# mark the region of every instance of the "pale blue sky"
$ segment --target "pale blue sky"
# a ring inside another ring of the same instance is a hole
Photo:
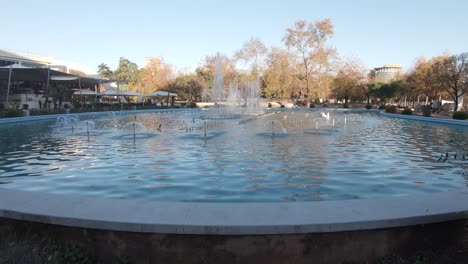
[[[358,57],[369,69],[389,63],[401,63],[406,70],[420,56],[430,57],[439,55],[446,51],[453,53],[468,52],[468,1],[454,0],[435,1],[409,0],[378,1],[360,0],[347,1],[289,0],[285,1],[241,0],[234,1],[192,0],[143,1],[55,0],[41,1],[29,0],[2,1],[1,8],[3,25],[0,29],[0,47],[49,56],[82,64],[93,70],[97,70],[97,65],[103,62],[115,70],[120,57],[125,57],[141,66],[145,57],[161,56],[168,62],[183,68],[195,69],[204,56],[214,54],[218,51],[230,56],[253,36],[260,38],[267,46],[284,46],[281,41],[287,27],[292,27],[295,21],[302,19],[313,21],[330,18],[335,25],[335,34],[330,43],[343,56]]]

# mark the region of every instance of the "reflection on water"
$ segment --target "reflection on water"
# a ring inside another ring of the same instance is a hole
[[[208,119],[209,112],[199,111],[176,113],[152,113],[133,115],[107,115],[86,120],[38,122],[0,127],[0,187],[7,188],[130,199],[185,201],[235,202],[306,201],[348,199],[361,199],[384,196],[395,196],[419,193],[447,191],[465,187],[467,183],[460,170],[468,164],[460,156],[468,153],[467,128],[388,118],[368,113],[354,114],[330,111],[330,118],[323,118],[319,111],[289,111],[264,114],[255,118],[238,116],[224,119]],[[447,153],[449,158],[444,162],[437,159]]]

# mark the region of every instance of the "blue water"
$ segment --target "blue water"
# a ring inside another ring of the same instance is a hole
[[[37,121],[23,124],[0,126],[0,188],[7,188],[65,194],[70,194],[125,199],[172,201],[234,202],[310,201],[372,198],[449,191],[467,187],[467,181],[461,171],[468,166],[468,128],[383,117],[375,113],[355,113],[339,111],[330,111],[331,120],[322,119],[319,111],[294,111],[274,112],[258,116],[221,115],[210,110],[181,113],[149,113],[134,115],[103,115],[92,118],[57,123],[53,121]],[[437,160],[448,151],[450,157],[444,162]],[[460,159],[463,154],[467,156],[466,162]]]

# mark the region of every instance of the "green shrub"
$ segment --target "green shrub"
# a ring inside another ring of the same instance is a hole
[[[21,116],[21,112],[18,110],[14,109],[10,109],[7,111],[7,115],[6,116],[11,118],[14,117],[19,117]]]
[[[432,113],[432,107],[428,105],[424,106],[423,105],[422,110],[423,116],[430,117]]]
[[[365,108],[369,110],[370,109],[372,109],[372,105],[370,104],[366,104]]]
[[[57,243],[52,243],[45,248],[41,253],[41,263],[49,264],[70,263],[82,264],[92,263],[96,263],[96,262],[89,253],[79,246],[75,244],[70,243],[64,244],[55,242]]]
[[[381,110],[385,110],[386,108],[386,106],[384,105],[380,105],[378,109]]]
[[[397,111],[397,110],[396,106],[388,105],[390,106],[386,106],[385,108],[385,112],[390,113],[396,113]]]
[[[453,119],[462,120],[467,120],[468,118],[468,112],[457,111],[453,113]]]
[[[186,106],[189,108],[197,108],[197,106],[196,102],[191,102]]]
[[[412,111],[413,112],[410,108],[405,108],[401,113],[401,114],[406,115],[412,115]]]

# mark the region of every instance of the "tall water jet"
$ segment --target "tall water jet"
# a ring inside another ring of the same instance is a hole
[[[211,100],[216,103],[220,104],[220,103],[225,101],[226,95],[225,97],[224,78],[224,74],[222,64],[222,58],[218,51],[216,58],[215,70],[213,86],[210,95]]]

